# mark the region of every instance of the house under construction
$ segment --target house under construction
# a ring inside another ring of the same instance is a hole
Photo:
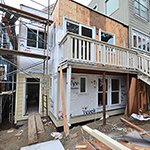
[[[52,11],[51,15],[30,7],[22,5],[20,10],[1,4],[1,10],[11,12],[14,16],[19,14],[20,20],[18,42],[18,51],[1,48],[0,52],[14,55],[18,55],[16,63],[16,82],[14,78],[13,83],[16,83],[15,106],[15,123],[28,119],[28,115],[32,112],[38,112],[43,116],[49,116],[57,128],[64,126],[65,132],[68,131],[69,127],[73,124],[100,118],[100,117],[104,116],[104,124],[106,115],[115,115],[124,113],[129,116],[133,112],[137,113],[140,108],[144,111],[147,111],[148,96],[148,86],[143,80],[139,80],[138,77],[141,73],[145,74],[149,81],[150,63],[150,59],[148,55],[142,54],[138,51],[129,48],[129,26],[122,22],[72,0],[57,0]],[[2,57],[1,58],[6,61],[6,58]],[[8,63],[13,63],[9,61]]]

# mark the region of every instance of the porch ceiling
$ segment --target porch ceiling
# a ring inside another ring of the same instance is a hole
[[[66,62],[67,63],[63,63],[62,66],[63,71],[64,71],[65,73],[67,68],[70,64],[72,68],[72,72],[75,73],[81,73],[96,74],[102,74],[104,70],[105,71],[106,71],[107,74],[118,75],[122,75],[127,73],[132,74],[138,74],[138,71],[136,70],[124,68],[124,69],[120,67],[121,68],[117,67],[119,68],[108,66],[102,66],[94,64],[80,64],[76,63]],[[59,72],[59,67],[58,70]]]

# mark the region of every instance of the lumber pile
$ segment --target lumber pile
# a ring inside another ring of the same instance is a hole
[[[132,76],[129,92],[129,115],[133,114],[131,113],[136,113],[136,114],[141,111],[144,112],[148,111],[147,110],[147,104],[146,89],[146,84],[145,84],[142,82],[138,82],[138,86],[136,81],[137,79],[133,77]],[[124,115],[127,115],[127,104],[126,107]],[[138,91],[138,95],[137,94],[137,85],[139,90]],[[138,96],[138,98],[136,97]]]
[[[44,127],[42,122],[41,117],[39,113],[35,113],[37,114],[29,114],[28,119],[28,145],[37,143],[38,141],[37,133],[40,134],[38,133],[43,133],[44,131]]]

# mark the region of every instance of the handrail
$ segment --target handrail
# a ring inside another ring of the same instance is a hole
[[[69,36],[82,39],[87,40],[90,42],[100,43],[101,44],[112,47],[125,50],[130,51],[137,53],[137,51],[133,49],[126,48],[119,46],[107,43],[107,42],[100,41],[95,39],[89,38],[88,37],[79,35],[74,33],[68,32],[67,32],[59,44],[59,46],[62,46],[63,42],[64,43],[68,36]]]

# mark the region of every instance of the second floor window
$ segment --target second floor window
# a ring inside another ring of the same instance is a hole
[[[27,46],[33,47],[37,48],[44,49],[44,32],[31,29],[28,28],[27,37]]]
[[[110,15],[111,14],[117,9],[118,9],[119,6],[118,1],[119,0],[106,0],[105,3],[105,11],[106,15]]]
[[[135,0],[134,4],[135,6],[135,14],[139,15],[141,18],[142,16],[142,18],[147,20],[148,18],[148,12],[146,0]]]

